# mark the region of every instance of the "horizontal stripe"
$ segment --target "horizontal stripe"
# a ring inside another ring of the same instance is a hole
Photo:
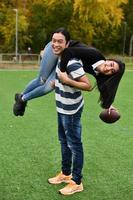
[[[59,93],[61,97],[74,99],[79,98],[77,97],[81,96],[81,91],[76,91],[73,93],[71,93],[67,91],[65,92],[60,89],[61,88],[55,87],[55,91],[58,95]]]
[[[70,73],[76,70],[81,68],[82,70],[83,68],[83,66],[78,62],[73,65],[71,65],[67,66],[67,71]]]
[[[62,108],[64,110],[69,110],[67,111],[72,110],[76,110],[82,102],[83,100],[83,98],[80,102],[70,105],[64,104],[60,101],[56,101],[56,103],[57,107]]]
[[[58,89],[59,87],[62,92],[68,92],[72,94],[74,94],[76,92],[81,91],[78,89],[76,89],[70,86],[68,86],[64,84],[60,83],[61,82],[57,79],[56,78],[55,85],[55,89],[57,87]]]
[[[71,59],[68,63],[67,66],[71,65],[75,65],[77,63],[81,63],[79,64],[83,66],[83,64],[81,60],[74,58],[75,59]]]
[[[84,74],[85,76],[85,73],[83,69],[84,68],[79,68],[81,69],[78,69],[72,72],[70,72],[70,74],[74,80],[75,79],[82,77]]]
[[[61,104],[72,105],[80,102],[83,98],[81,95],[77,98],[72,98],[74,99],[67,97],[69,98],[63,97],[59,94],[55,93],[57,94],[55,95],[56,101],[59,101],[63,103]]]
[[[72,59],[74,60],[70,60],[68,63],[67,68],[68,73],[72,76],[73,79],[75,79],[79,78],[85,74],[83,67],[83,65],[81,61],[82,60]]]
[[[78,89],[62,83],[61,82],[58,77],[59,72],[60,74],[59,64],[56,68],[56,72],[55,89],[55,94],[56,102],[57,112],[64,114],[73,114],[75,113],[83,106],[84,102],[83,98],[81,94],[81,91]],[[67,66],[67,71],[69,74],[68,76],[73,79],[79,78],[80,77],[84,75],[85,73],[82,66],[82,63],[81,63],[77,60],[74,59],[74,60],[69,61],[69,63]]]
[[[73,115],[74,114],[84,105],[84,101],[82,101],[82,102],[78,108],[74,110],[65,110],[62,108],[58,108],[57,106],[57,112],[68,115]]]

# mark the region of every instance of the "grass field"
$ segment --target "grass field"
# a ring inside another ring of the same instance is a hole
[[[110,125],[103,123],[98,116],[101,109],[97,103],[98,95],[97,91],[93,91],[92,93],[84,93],[85,105],[82,121],[83,127],[83,140],[85,156],[83,175],[84,192],[69,197],[65,197],[58,194],[58,190],[65,185],[52,186],[47,183],[47,179],[60,171],[60,146],[57,137],[57,129],[56,114],[54,98],[54,92],[48,95],[29,102],[26,112],[24,117],[15,117],[12,113],[12,107],[14,100],[14,93],[21,91],[29,80],[36,76],[37,72],[35,71],[0,71],[0,155],[0,200],[58,200],[62,199],[81,200],[131,200],[133,197],[133,126],[133,110],[132,106],[133,102],[132,89],[133,72],[127,71],[120,85],[114,105],[118,108],[121,114],[121,118],[117,123]]]

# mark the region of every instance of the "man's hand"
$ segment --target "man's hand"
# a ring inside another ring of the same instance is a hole
[[[50,84],[53,89],[55,88],[55,81],[50,81]]]
[[[69,83],[70,78],[68,76],[66,72],[60,72],[58,76],[61,82],[65,84]]]

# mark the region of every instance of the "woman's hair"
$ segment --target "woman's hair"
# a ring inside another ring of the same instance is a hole
[[[114,59],[109,59],[115,61],[119,66],[119,70],[115,74],[108,76],[110,75],[99,74],[96,78],[97,82],[97,86],[99,90],[100,94],[100,96],[99,100],[101,104],[102,107],[105,108],[109,108],[113,102],[116,94],[117,88],[118,90],[119,83],[124,73],[125,69],[125,65],[122,61]]]
[[[64,27],[60,27],[62,28],[59,28],[53,32],[53,34],[56,33],[62,33],[62,36],[63,34],[66,40],[66,42],[67,44],[70,40],[71,39],[70,34]]]

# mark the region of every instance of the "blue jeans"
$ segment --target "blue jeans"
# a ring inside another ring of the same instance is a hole
[[[42,96],[52,91],[54,89],[51,86],[50,82],[55,80],[55,69],[57,62],[58,59],[56,55],[55,56],[52,50],[51,42],[49,43],[48,43],[44,49],[44,54],[42,58],[39,72],[39,76],[35,79],[30,82],[26,87],[22,94],[23,94],[23,100],[27,101],[32,99],[35,98]]]
[[[82,183],[81,182],[82,175],[83,161],[83,148],[81,140],[81,123],[80,121],[83,108],[81,108],[76,114],[72,115],[67,115],[59,113],[58,114],[58,135],[61,146],[62,164],[62,170],[63,174],[68,175],[70,175],[72,172],[72,180],[73,180],[78,184]]]

